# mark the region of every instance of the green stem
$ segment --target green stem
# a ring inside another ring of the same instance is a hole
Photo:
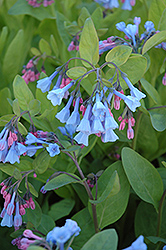
[[[134,138],[132,142],[132,149],[135,150],[136,148],[138,133],[140,121],[142,119],[140,119],[142,115],[143,114],[139,111],[137,119],[137,121],[135,129],[135,133]]]
[[[72,155],[70,155],[70,153],[64,151],[62,151],[66,154],[72,159],[76,166],[82,179],[83,180],[84,180],[83,182],[88,195],[91,200],[94,200],[93,196],[89,187],[86,180],[85,181],[85,177],[77,161],[77,159],[74,159]],[[94,223],[95,231],[97,234],[99,231],[98,223],[97,218],[96,206],[95,204],[91,204],[92,208],[93,219]]]
[[[162,217],[162,213],[164,202],[164,200],[166,196],[166,189],[163,193],[163,194],[160,201],[159,208],[158,218],[157,227],[157,231],[156,236],[159,237],[160,237],[161,227]]]

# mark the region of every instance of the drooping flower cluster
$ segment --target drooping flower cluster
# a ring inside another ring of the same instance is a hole
[[[74,36],[71,42],[68,47],[68,51],[73,51],[74,50],[78,51],[79,49],[79,36],[77,35],[75,36]]]
[[[118,8],[119,6],[119,4],[118,0],[95,0],[96,2],[100,4],[106,9]],[[125,10],[132,10],[132,6],[134,6],[136,2],[136,0],[121,0],[122,4],[123,2],[122,9]]]
[[[40,73],[37,68],[37,65],[39,58],[35,59],[35,57],[31,58],[33,59],[30,59],[28,63],[26,64],[28,65],[23,66],[23,70],[22,71],[23,75],[22,77],[28,85],[29,82],[34,82],[34,81],[39,79]],[[44,72],[45,73],[44,65],[42,65],[41,72]]]
[[[32,201],[32,196],[28,188],[23,198],[19,195],[18,190],[18,188],[21,182],[21,180],[17,181],[13,184],[12,185],[13,176],[8,178],[1,183],[2,188],[1,190],[1,194],[2,194],[4,199],[5,199],[3,211],[2,209],[0,216],[2,218],[1,225],[2,226],[12,227],[13,225],[17,230],[22,224],[22,218],[21,216],[25,214],[25,209],[30,207],[31,209],[35,209],[35,204],[33,200]],[[24,173],[23,179],[28,173]],[[13,216],[14,212],[15,214],[13,219]]]
[[[78,236],[80,231],[81,231],[80,227],[76,224],[78,223],[70,219],[67,219],[65,225],[61,227],[56,227],[51,231],[47,234],[46,239],[46,240],[52,247],[54,246],[58,246],[60,250],[64,250],[64,245],[73,235],[73,237]]]
[[[145,98],[146,95],[141,92],[136,88],[132,84],[127,77],[122,71],[121,73],[122,77],[127,84],[130,90],[130,95],[126,96],[123,91],[120,85],[118,85],[119,80],[113,84],[111,88],[105,87],[99,78],[92,94],[88,99],[83,102],[79,88],[79,85],[77,85],[71,94],[69,99],[65,107],[56,114],[56,118],[60,120],[60,122],[65,123],[65,129],[70,136],[72,137],[75,132],[80,132],[73,138],[78,144],[82,144],[88,147],[88,141],[89,135],[94,134],[101,136],[101,140],[104,142],[115,142],[119,137],[115,134],[114,129],[118,128],[118,123],[114,120],[113,115],[110,109],[112,100],[114,103],[115,110],[120,108],[120,101],[122,98],[130,111],[135,112],[137,107],[141,106],[140,99]],[[41,92],[49,91],[47,97],[51,102],[55,106],[61,104],[62,100],[65,96],[69,89],[76,84],[77,80],[69,81],[68,85],[67,85],[60,89],[62,79],[64,79],[62,69],[61,69],[60,73],[56,71],[49,77],[42,79],[37,82],[37,87],[43,91]],[[129,118],[128,138],[132,139],[134,134],[131,131],[131,127],[133,123],[131,124]],[[59,75],[56,84],[50,92],[51,85],[53,78],[59,73]],[[83,118],[81,119],[79,111],[79,104],[81,103],[80,109],[83,113]],[[73,99],[74,101],[74,109],[71,113]],[[63,133],[67,133],[64,130]],[[98,72],[98,69],[95,70]]]
[[[25,0],[28,1],[28,4],[34,7],[39,7],[43,4],[44,7],[46,7],[52,4],[53,2],[54,4],[54,0]]]
[[[132,245],[122,250],[147,250],[147,246],[144,242],[144,237],[141,235],[131,244]]]

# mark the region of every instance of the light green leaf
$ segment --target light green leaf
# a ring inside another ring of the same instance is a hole
[[[99,7],[95,9],[91,17],[93,21],[94,25],[96,29],[100,28],[101,24],[101,22],[103,19],[103,13],[101,8]]]
[[[6,26],[4,27],[3,27],[1,32],[0,39],[0,55],[2,53],[4,46],[5,45],[8,33],[8,27]]]
[[[163,10],[158,26],[158,30],[160,30],[161,31],[166,29],[166,7],[164,10],[162,9]]]
[[[38,197],[38,193],[35,189],[33,185],[29,182],[28,183],[28,187],[27,188],[27,183],[25,181],[25,186],[27,189],[29,186],[30,193],[36,197]]]
[[[94,65],[95,65],[98,63],[99,57],[99,40],[93,22],[91,18],[87,18],[89,19],[86,19],[82,32],[79,46],[79,50],[81,58],[85,59]],[[87,63],[83,61],[82,62],[86,67],[90,67],[91,66]],[[93,43],[93,47],[92,45]]]
[[[16,167],[13,172],[13,175],[16,180],[21,180],[22,178],[22,176],[20,172]]]
[[[153,21],[153,22],[157,31],[158,28],[160,30],[158,26],[160,25],[160,20],[163,14],[163,12],[166,6],[166,1],[164,0],[160,1],[156,0],[152,0],[150,4],[149,11],[148,19],[146,20],[150,20]]]
[[[140,55],[134,55],[128,59],[124,64],[119,67],[122,71],[122,72],[126,73],[129,78],[133,84],[137,82],[137,81],[141,79],[144,74],[146,70],[147,65],[147,61],[146,58]]]
[[[141,81],[141,84],[145,90],[150,96],[156,104],[161,104],[160,96],[159,96],[158,92],[148,81],[143,78],[139,81]]]
[[[27,135],[28,132],[24,125],[20,122],[18,122],[18,128],[21,134],[23,135]]]
[[[19,104],[21,108],[25,111],[26,110],[28,110],[30,101],[32,101],[34,98],[32,93],[28,87],[24,80],[21,76],[17,75],[14,80],[13,85],[14,95],[16,99],[18,99]]]
[[[51,48],[49,44],[46,40],[42,38],[41,40],[40,38],[39,47],[39,48],[42,54],[44,54],[44,53],[49,56],[52,54]]]
[[[53,51],[57,58],[59,55],[59,50],[55,39],[53,35],[50,36],[50,41],[51,47]]]
[[[30,114],[32,117],[36,115],[40,112],[41,108],[41,104],[39,100],[35,99],[34,99],[30,101],[29,104],[29,110]]]
[[[43,250],[43,247],[32,245],[31,245],[26,249],[29,250]]]
[[[74,67],[68,70],[66,73],[68,76],[70,78],[74,80],[75,80],[80,77],[84,75],[87,71],[87,69],[83,67],[79,66],[78,67]]]
[[[21,64],[22,62],[22,54],[24,47],[23,47],[25,43],[24,40],[24,32],[23,30],[19,30],[14,38],[10,44],[8,48],[4,57],[2,70],[8,81],[9,82],[11,82],[16,74],[17,74],[22,66]],[[14,62],[13,64],[13,60],[14,58]]]
[[[12,114],[7,114],[9,115],[5,115],[1,117],[0,118],[0,126],[4,126],[12,119],[14,115]]]
[[[92,249],[99,250],[103,249],[104,250],[117,250],[118,238],[116,231],[113,229],[107,229],[94,235],[81,249],[82,250],[88,250]]]
[[[20,116],[20,109],[18,101],[18,99],[15,99],[13,102],[13,112],[18,116]]]
[[[27,1],[18,0],[9,10],[8,13],[11,15],[19,15],[24,14],[30,15],[36,18],[41,21],[46,18],[55,18],[50,11],[50,7],[44,8],[46,7],[40,6],[40,8],[33,8],[33,7],[29,5]]]
[[[115,195],[120,191],[120,187],[119,178],[116,170],[112,175],[104,191],[101,195],[97,200],[89,200],[89,202],[93,204],[97,204],[101,202],[102,202],[108,198],[110,198],[110,197]],[[96,188],[95,186],[94,189]]]
[[[33,47],[31,49],[31,53],[35,56],[40,56],[41,54],[41,53],[37,48]]]
[[[75,201],[71,199],[64,199],[52,205],[50,211],[48,213],[49,216],[55,221],[59,219],[64,217],[65,216],[69,215],[73,208],[75,204]]]
[[[159,174],[153,165],[147,160],[130,148],[124,147],[122,150],[122,161],[125,172],[132,187],[138,196],[143,200],[154,205],[155,208],[158,209],[159,202],[163,193],[163,185],[162,180]]]
[[[11,96],[11,92],[9,88],[6,87],[4,88],[0,91],[0,108],[1,106],[0,112],[0,116],[1,116],[12,113],[12,108],[8,101],[8,97],[10,100]]]
[[[162,107],[164,108],[155,108],[155,107],[154,105],[154,109],[150,109],[149,112],[152,124],[155,129],[160,132],[165,130],[166,128],[166,108]]]
[[[84,7],[81,9],[81,12],[78,18],[78,24],[81,28],[84,24],[86,19],[90,17],[90,14],[88,10]]]
[[[142,50],[142,54],[144,54],[153,47],[162,42],[166,40],[166,31],[162,31],[158,33],[157,33],[148,39],[144,45]]]
[[[41,174],[45,172],[49,166],[50,158],[50,157],[47,151],[45,150],[43,151],[39,154],[38,155],[33,162],[33,167],[35,171],[37,174]]]
[[[81,182],[81,179],[76,175],[71,173],[71,175],[72,175],[78,179],[77,181],[75,178],[74,178],[70,176],[65,174],[61,174],[58,176],[52,179],[47,183],[46,182],[45,189],[46,190],[52,190],[63,186],[71,183],[77,183],[75,182],[79,183],[79,179]]]
[[[125,63],[129,57],[132,51],[132,48],[128,46],[122,45],[118,46],[117,46],[108,52],[105,59],[107,63],[108,62],[111,62],[115,64],[117,66],[119,66]],[[113,68],[115,67],[111,64],[108,64],[109,67]]]

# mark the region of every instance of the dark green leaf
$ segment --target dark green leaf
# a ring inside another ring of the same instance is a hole
[[[50,158],[50,157],[47,151],[45,150],[43,151],[39,154],[38,155],[33,162],[33,166],[35,171],[37,174],[41,174],[45,172],[49,166]]]
[[[122,149],[122,161],[125,172],[132,187],[138,196],[145,201],[150,203],[154,205],[157,210],[158,208],[159,202],[161,198],[163,191],[163,185],[162,180],[159,174],[152,164],[147,160],[133,150],[129,148],[126,147]]]
[[[37,229],[44,234],[47,235],[49,231],[50,231],[55,227],[55,223],[53,219],[49,216],[44,214],[42,214],[41,221],[41,222]]]
[[[20,172],[16,167],[13,172],[13,175],[16,180],[21,180],[22,178],[22,176]]]
[[[31,222],[34,226],[36,228],[40,225],[41,221],[42,212],[40,207],[38,203],[35,201],[34,200],[35,204],[35,208],[33,211],[31,208],[27,208],[26,210],[26,214],[24,215],[23,216],[23,221],[27,222],[25,223]]]

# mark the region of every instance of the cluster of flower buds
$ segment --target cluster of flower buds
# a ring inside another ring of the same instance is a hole
[[[27,229],[23,232],[23,235],[11,241],[13,242],[11,242],[14,246],[15,244],[18,248],[19,249],[26,250],[30,245],[31,244],[35,243],[37,241],[44,241],[43,238],[40,237],[34,234],[31,230]]]
[[[74,37],[68,47],[68,51],[73,51],[74,50],[78,51],[79,49],[79,36],[77,35],[75,36]]]
[[[119,4],[118,0],[95,0],[96,2],[100,4],[106,9],[118,8],[119,6]],[[122,4],[123,2],[122,9],[125,10],[132,10],[132,6],[134,6],[136,2],[136,0],[121,0]]]
[[[52,248],[53,250],[53,247],[57,246],[59,248],[55,248],[57,249],[64,250],[64,245],[73,235],[73,239],[76,236],[78,236],[80,231],[81,231],[80,227],[76,224],[78,223],[70,219],[67,219],[65,225],[61,227],[56,227],[51,231],[47,234],[46,239],[46,240],[50,245]],[[68,246],[67,249],[73,250],[72,249],[72,248]],[[70,246],[70,243],[69,244]]]
[[[43,4],[44,7],[48,7],[47,6],[52,4],[53,2],[54,4],[54,0],[25,0],[28,1],[28,4],[34,7],[39,7]]]
[[[34,81],[39,79],[40,73],[37,68],[38,60],[41,58],[34,59],[37,57],[32,57],[34,58],[30,59],[28,63],[26,64],[28,65],[23,66],[22,74],[24,75],[22,77],[28,85],[29,82],[34,82]],[[45,73],[45,69],[43,64],[40,71]]]
[[[11,162],[9,163],[13,164],[16,162],[20,163],[19,162],[20,155],[24,154],[27,150],[27,148],[23,145],[20,137],[17,130],[13,127],[11,123],[9,122],[3,129],[0,134],[0,162],[6,163],[7,162]]]
[[[28,188],[23,198],[18,194],[18,188],[21,182],[20,180],[15,182],[16,183],[12,184],[13,177],[9,177],[0,184],[2,186],[1,193],[1,195],[2,193],[4,200],[5,198],[4,207],[1,213],[0,217],[3,218],[1,222],[1,226],[5,226],[10,227],[14,226],[16,230],[22,225],[22,218],[21,216],[25,214],[25,209],[30,207],[31,209],[35,209],[35,204],[33,200],[32,201],[32,196]],[[15,212],[14,218],[13,220],[13,215]],[[28,173],[24,175],[24,178]]]

